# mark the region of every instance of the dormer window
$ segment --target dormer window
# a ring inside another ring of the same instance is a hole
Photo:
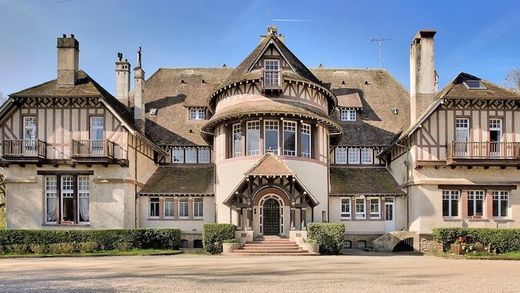
[[[189,120],[205,120],[206,118],[206,108],[204,107],[190,107],[189,110]]]
[[[465,82],[464,80],[464,84],[468,89],[472,90],[487,89],[485,85],[479,80],[466,80]]]
[[[266,89],[275,89],[280,88],[280,61],[275,59],[267,59],[265,60],[264,61],[264,73],[263,77],[264,81],[263,87]]]
[[[356,121],[357,117],[357,114],[356,109],[348,108],[342,108],[340,111],[341,121]]]

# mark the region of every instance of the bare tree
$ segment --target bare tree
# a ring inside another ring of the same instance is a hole
[[[520,91],[520,69],[513,69],[508,72],[506,78],[506,86],[507,86],[516,91]]]

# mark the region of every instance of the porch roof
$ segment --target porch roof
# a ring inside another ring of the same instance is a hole
[[[386,195],[405,195],[404,192],[386,168],[382,167],[330,167],[330,181],[331,187],[330,196],[375,195],[377,196]]]
[[[149,179],[144,187],[139,193],[139,195],[167,195],[171,196],[192,195],[197,195],[202,196],[207,195],[211,196],[214,195],[214,168],[213,164],[202,165],[192,165],[184,164],[186,165],[164,166],[159,167],[153,175]]]

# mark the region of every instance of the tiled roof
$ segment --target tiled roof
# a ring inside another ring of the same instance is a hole
[[[330,171],[330,181],[331,187],[330,196],[367,195],[403,195],[405,194],[388,170],[383,167],[343,167],[331,166]]]
[[[355,92],[349,94],[339,95],[337,96],[338,100],[338,107],[345,108],[363,108],[362,102],[360,98],[359,93]]]
[[[190,165],[186,164],[184,165],[162,166],[157,169],[155,173],[151,176],[146,184],[139,193],[141,195],[151,195],[155,194],[160,195],[214,195],[214,166],[209,164],[205,165]]]
[[[498,86],[493,83],[467,73],[462,72],[441,92],[443,97],[447,99],[488,99],[499,100],[497,99],[507,100],[511,99],[520,100],[520,95],[515,92]],[[485,89],[470,89],[464,85],[464,81],[480,81],[485,87]]]
[[[252,168],[245,173],[245,175],[250,176],[291,176],[296,174],[292,171],[283,161],[281,161],[278,157],[272,153],[268,153],[262,157]]]

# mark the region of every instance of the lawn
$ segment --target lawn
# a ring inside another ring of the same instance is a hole
[[[128,250],[109,250],[99,251],[88,253],[81,253],[59,254],[33,254],[35,253],[17,254],[12,253],[4,254],[0,254],[0,258],[4,258],[33,257],[86,257],[109,256],[138,256],[161,255],[173,255],[181,253],[179,250],[159,249],[130,249]]]
[[[493,254],[485,252],[470,253],[463,255],[456,255],[448,252],[444,253],[439,253],[433,255],[435,255],[443,257],[461,259],[472,259],[487,260],[485,259],[494,260],[520,260],[520,251],[514,251],[512,252],[503,253],[497,254]]]

